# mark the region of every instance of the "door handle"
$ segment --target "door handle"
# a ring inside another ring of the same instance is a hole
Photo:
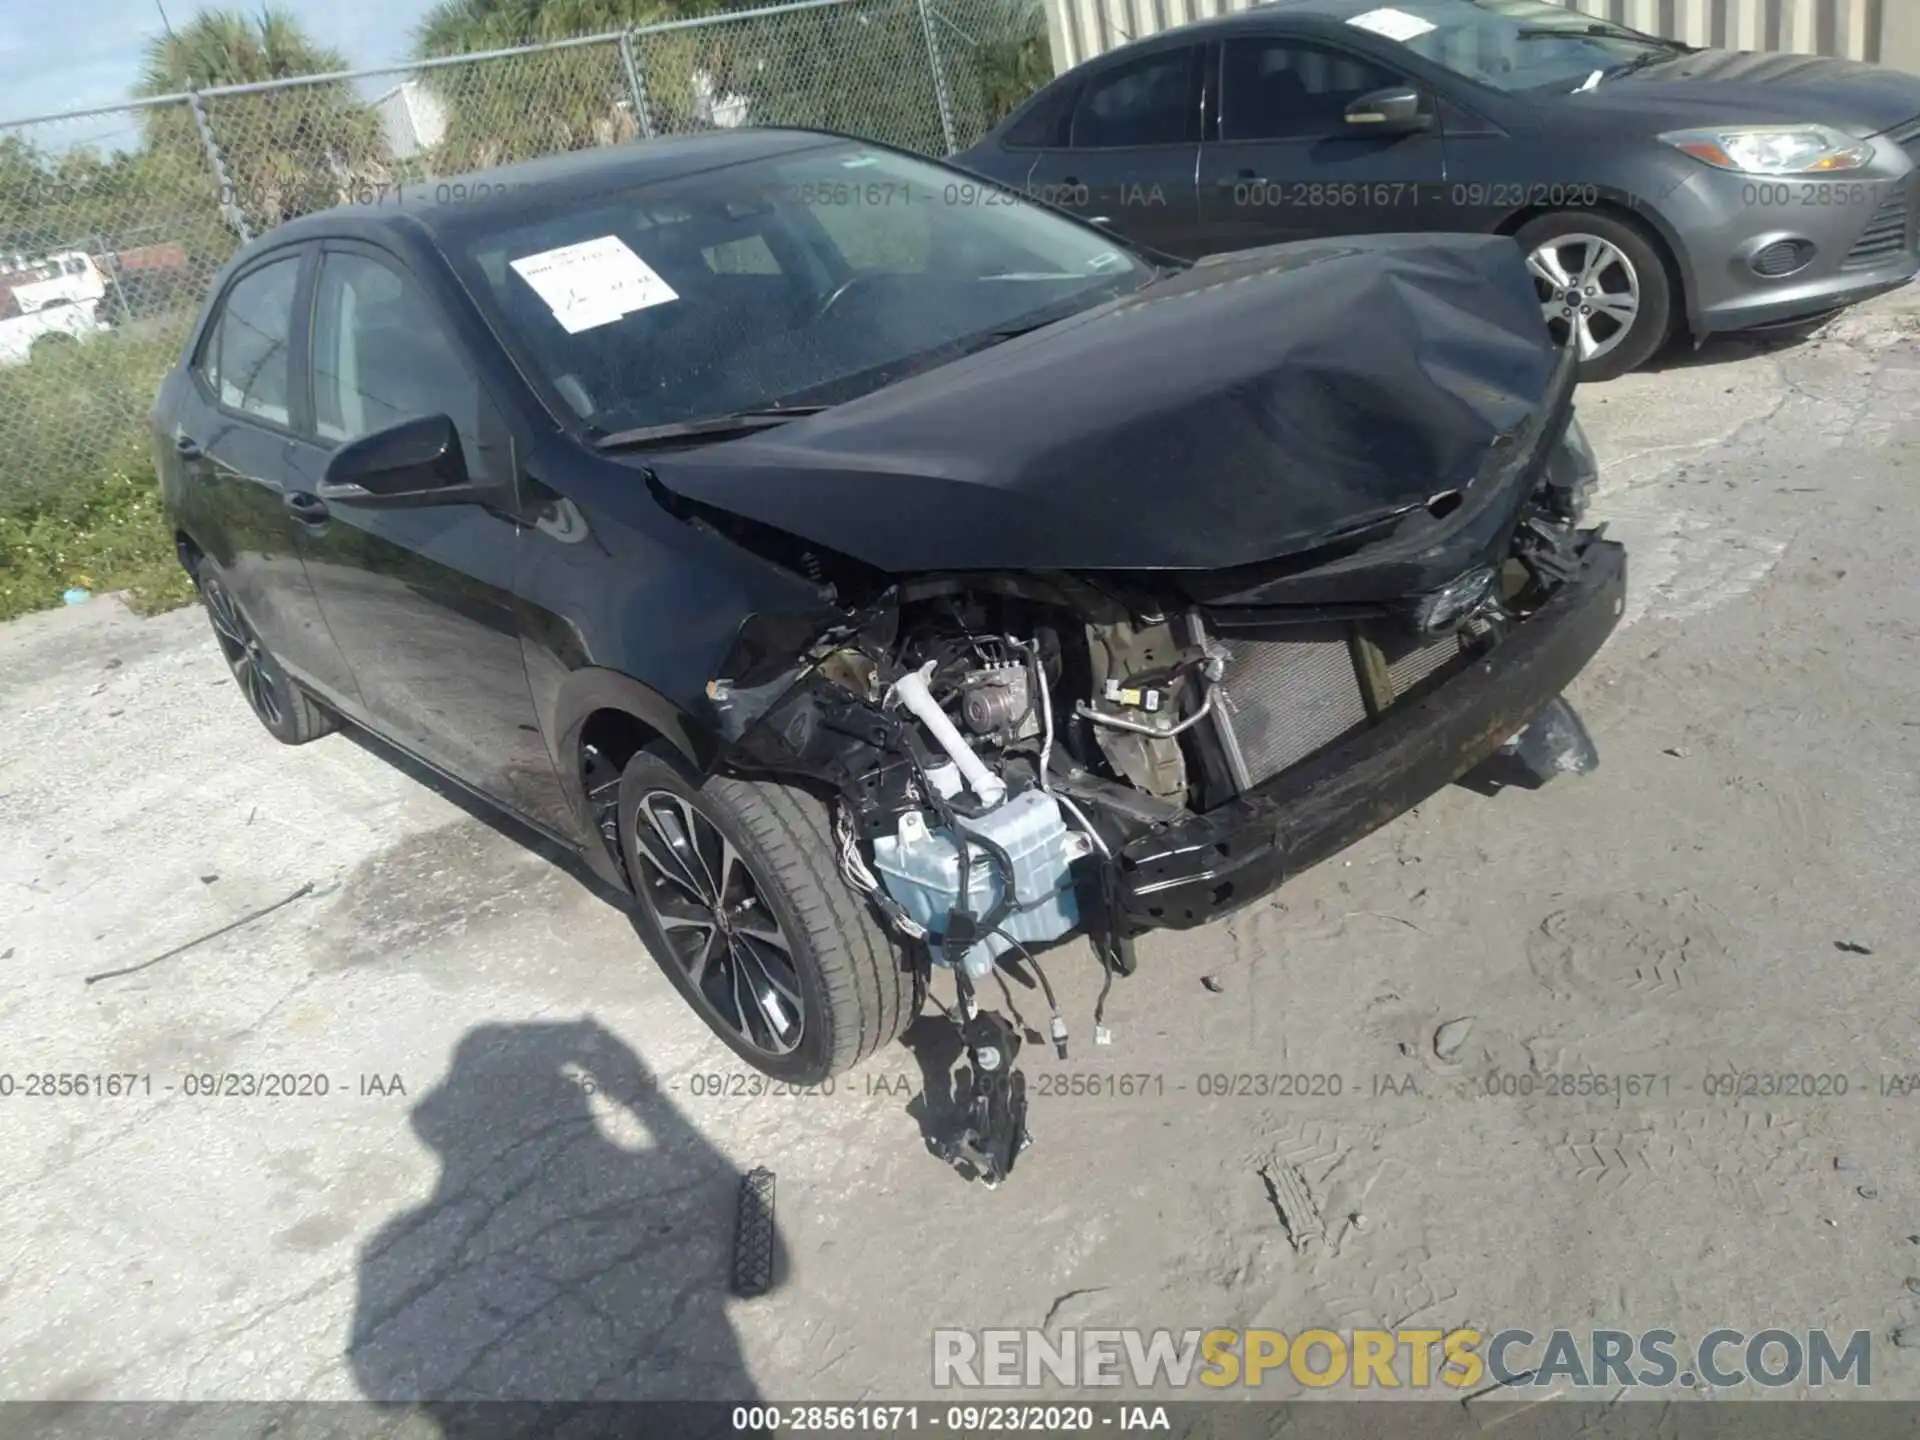
[[[175,436],[174,447],[177,454],[183,461],[192,462],[201,459],[204,453],[199,443],[191,437],[183,433]]]
[[[283,497],[283,505],[297,520],[307,524],[320,524],[329,519],[330,513],[327,504],[311,493],[296,491],[286,493]]]

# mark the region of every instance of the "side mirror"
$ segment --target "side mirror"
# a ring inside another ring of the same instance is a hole
[[[346,443],[335,452],[326,465],[318,492],[320,499],[336,503],[397,506],[462,503],[475,499],[458,431],[448,416],[436,415],[409,419]]]
[[[1426,108],[1421,93],[1412,87],[1397,86],[1374,91],[1352,102],[1345,111],[1345,122],[1351,129],[1383,134],[1400,134],[1428,130],[1433,124],[1432,112]]]

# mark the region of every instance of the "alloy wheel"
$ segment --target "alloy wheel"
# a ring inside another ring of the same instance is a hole
[[[747,861],[711,820],[686,798],[668,790],[652,790],[642,797],[635,813],[633,838],[641,872],[636,888],[660,928],[673,962],[681,969],[691,989],[724,1025],[755,1051],[771,1056],[790,1055],[802,1041],[806,1016],[792,944]]]
[[[236,681],[256,715],[272,728],[281,725],[283,714],[266,667],[270,660],[261,642],[221,583],[210,577],[202,581],[202,592],[216,637]]]
[[[1574,345],[1582,363],[1598,360],[1618,348],[1630,334],[1639,315],[1642,301],[1642,281],[1632,260],[1618,246],[1593,234],[1569,233],[1544,242],[1527,259],[1544,315],[1557,343]]]

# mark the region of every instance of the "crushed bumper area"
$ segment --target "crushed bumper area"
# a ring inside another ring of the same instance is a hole
[[[1424,697],[1393,708],[1375,725],[1327,748],[1206,814],[1136,840],[1120,852],[1118,901],[1130,927],[1190,928],[1233,910],[1370,833],[1474,768],[1530,723],[1581,671],[1615,628],[1624,610],[1627,559],[1621,545],[1598,540],[1587,548],[1580,572],[1492,650]]]

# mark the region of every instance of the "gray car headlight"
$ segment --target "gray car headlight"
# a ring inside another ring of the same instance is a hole
[[[1791,176],[1842,173],[1865,168],[1874,158],[1874,147],[1832,127],[1816,124],[1797,125],[1713,127],[1667,132],[1658,138],[1715,168],[1752,175]]]

